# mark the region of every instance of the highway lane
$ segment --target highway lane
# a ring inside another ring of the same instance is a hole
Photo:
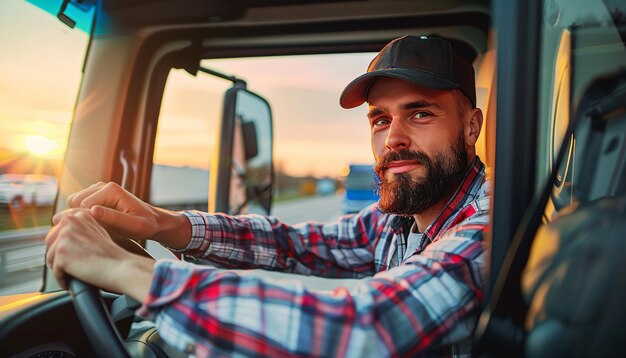
[[[331,195],[327,196],[317,196],[308,198],[276,203],[271,214],[287,224],[296,224],[305,221],[318,221],[325,222],[337,219],[339,217],[341,209],[342,196],[338,195]]]

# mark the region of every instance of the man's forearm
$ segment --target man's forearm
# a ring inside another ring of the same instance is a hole
[[[113,274],[109,276],[112,277],[111,288],[116,292],[126,294],[138,301],[143,302],[146,298],[149,292],[153,274],[153,268],[155,261],[149,258],[131,254],[130,258],[120,261],[113,269]]]
[[[372,213],[353,219],[345,217],[332,224],[310,223],[298,226],[291,226],[273,217],[253,215],[232,216],[220,213],[210,214],[194,211],[188,211],[184,213],[192,227],[192,239],[185,253],[199,259],[205,259],[221,268],[259,268],[330,277],[354,278],[374,274],[374,257],[368,233],[364,229],[376,218],[372,207]],[[357,225],[350,221],[358,221]]]
[[[159,208],[155,208],[157,215],[157,219],[159,230],[157,233],[152,239],[168,247],[175,249],[184,249],[188,244],[191,238],[191,225],[188,219],[180,212],[171,211]]]

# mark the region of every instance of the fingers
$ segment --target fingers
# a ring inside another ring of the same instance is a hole
[[[67,216],[73,216],[79,211],[84,211],[85,213],[89,213],[89,209],[81,208],[76,208],[72,209],[67,209],[56,214],[52,217],[52,221],[53,225],[58,225],[63,218]]]
[[[90,267],[99,263],[95,258],[101,257],[103,252],[107,251],[106,247],[115,246],[106,232],[91,215],[88,209],[68,209],[56,219],[57,224],[50,230],[45,239],[48,249],[46,253],[46,263],[61,287],[67,288],[68,275],[76,276],[89,282],[96,280],[101,270]]]
[[[54,262],[55,249],[56,240],[58,236],[59,228],[58,226],[55,226],[50,229],[44,241],[47,247],[45,259],[46,265],[51,268]]]
[[[68,226],[71,233],[72,229],[72,224],[68,222],[73,219],[74,215],[72,210],[68,210],[65,214],[62,219],[59,219],[58,225],[53,226],[48,233],[44,241],[48,248],[46,252],[46,264],[52,268],[55,264],[55,259],[57,252],[59,249],[59,242],[61,238],[67,236]]]
[[[90,208],[90,212],[92,217],[100,224],[105,227],[110,227],[115,228],[116,231],[127,233],[136,238],[145,238],[137,236],[151,236],[148,232],[150,231],[147,224],[147,219],[142,217],[125,213],[117,210],[102,206],[97,205]]]
[[[111,182],[103,185],[104,186],[99,187],[89,195],[83,196],[79,206],[85,208],[91,208],[92,206],[99,205],[112,208],[116,208],[121,199],[126,196],[130,197],[133,196],[116,183]]]
[[[84,189],[72,194],[67,198],[66,202],[70,208],[75,208],[80,207],[80,203],[87,197],[91,195],[98,190],[99,190],[107,184],[103,182],[98,182]]]
[[[45,239],[45,242],[48,247],[45,259],[46,264],[59,284],[62,289],[67,289],[67,281],[65,272],[66,270],[66,266],[63,252],[65,249],[61,247],[62,245],[60,238],[63,236],[63,226],[54,226],[49,232]],[[60,251],[61,255],[57,255]]]
[[[62,265],[61,262],[60,262],[55,265],[51,266],[52,273],[59,285],[62,289],[66,289],[68,288],[67,281],[67,275],[65,272],[65,265]]]
[[[66,250],[62,248],[62,242],[59,240],[55,240],[48,248],[46,255],[46,264],[50,269],[53,275],[59,284],[62,289],[67,289],[66,270],[66,261],[62,251]]]
[[[116,210],[111,209],[103,206],[96,205],[90,208],[90,214],[99,222],[103,224],[108,225],[111,223],[117,223],[121,219],[122,213]]]
[[[67,203],[70,208],[89,208],[95,205],[100,205],[110,207],[116,207],[119,202],[126,197],[129,198],[133,198],[133,196],[116,183],[112,182],[107,183],[99,182],[92,185],[87,188],[68,196]]]
[[[82,208],[89,209],[92,216],[104,227],[111,232],[131,237],[135,239],[145,239],[153,236],[158,232],[157,215],[153,207],[139,199],[116,183],[104,183],[100,182],[72,195],[68,199],[68,205],[73,208]],[[61,213],[60,216],[53,218],[54,225],[61,220],[65,214]]]

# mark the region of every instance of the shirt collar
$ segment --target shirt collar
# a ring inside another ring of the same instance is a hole
[[[475,199],[479,194],[479,190],[485,179],[485,167],[481,160],[476,156],[466,174],[464,179],[445,207],[431,225],[428,226],[424,232],[424,237],[430,241],[435,237],[449,218],[457,211],[464,207],[469,202]]]

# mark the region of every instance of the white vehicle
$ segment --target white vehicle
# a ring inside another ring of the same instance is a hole
[[[24,205],[47,206],[53,206],[57,191],[57,182],[56,177],[48,175],[24,174],[2,174],[0,177],[0,205],[6,205],[11,209],[18,210],[22,209]]]

